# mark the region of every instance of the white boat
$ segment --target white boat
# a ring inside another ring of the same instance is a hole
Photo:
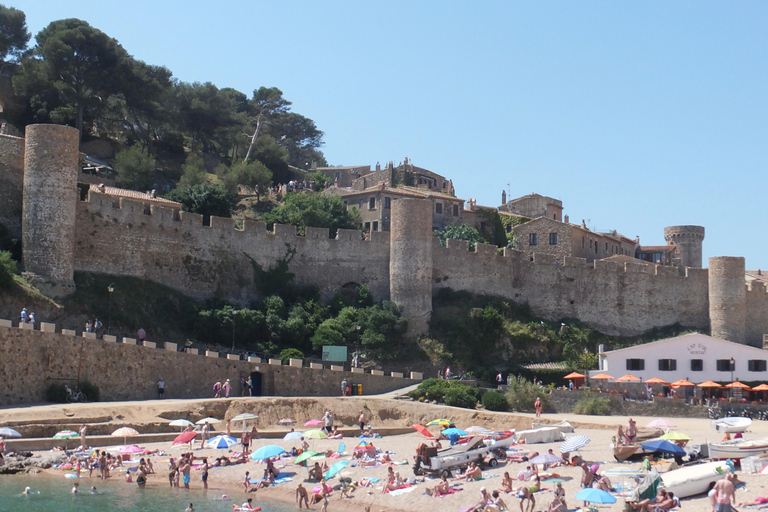
[[[713,429],[719,432],[728,433],[744,433],[753,421],[749,418],[743,417],[728,417],[715,420],[713,420],[711,424]]]
[[[557,423],[552,423],[532,422],[532,429],[537,429],[543,427],[554,427],[558,429],[564,433],[571,433],[576,432],[574,428],[567,419],[565,419]]]
[[[558,427],[550,426],[533,429],[525,430],[517,432],[517,438],[519,442],[527,444],[545,443],[549,443],[564,440],[565,438],[564,434]]]
[[[666,490],[673,492],[676,497],[680,498],[684,498],[708,492],[716,481],[722,478],[724,474],[728,471],[728,467],[724,461],[718,461],[688,466],[664,473],[660,475]]]
[[[768,438],[760,439],[733,439],[721,442],[712,442],[708,443],[709,457],[716,460],[721,459],[739,459],[760,454],[768,450]]]

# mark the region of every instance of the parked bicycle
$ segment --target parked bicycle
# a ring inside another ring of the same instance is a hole
[[[84,403],[88,401],[87,396],[83,392],[78,389],[77,391],[73,391],[69,386],[65,384],[65,389],[67,393],[66,401],[71,403],[80,402]]]

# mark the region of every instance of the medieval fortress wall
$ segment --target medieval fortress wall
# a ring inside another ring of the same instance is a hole
[[[71,176],[77,176],[77,167],[71,164],[71,148],[60,142],[67,138],[66,127],[46,126],[44,130],[31,125],[26,131],[35,141],[35,152],[28,152],[23,176],[39,174],[40,165],[50,166],[50,157],[59,162],[57,169],[45,167],[46,185],[38,194],[24,183],[24,228],[33,226],[26,208],[46,204],[50,186],[60,191],[53,197],[63,213],[55,262],[44,262],[46,237],[24,236],[25,265],[28,252],[45,279],[69,280],[75,270],[140,277],[162,283],[199,298],[218,296],[239,302],[256,297],[254,263],[266,270],[285,257],[297,282],[317,285],[326,299],[348,283],[368,284],[377,300],[390,298],[401,306],[412,323],[411,333],[424,332],[430,315],[432,294],[443,288],[498,295],[519,303],[527,302],[535,314],[551,319],[576,318],[605,332],[628,336],[675,323],[698,328],[712,327],[713,335],[760,346],[763,333],[768,333],[768,294],[761,284],[745,285],[743,258],[712,258],[710,269],[686,268],[681,276],[677,268],[600,259],[589,265],[586,260],[504,250],[481,244],[470,252],[465,242],[450,241],[443,249],[431,235],[431,203],[421,199],[399,199],[393,202],[391,232],[371,232],[369,240],[362,240],[357,230],[341,230],[333,240],[326,229],[309,228],[304,236],[297,236],[295,227],[276,225],[270,233],[262,222],[247,222],[238,230],[233,220],[213,217],[206,226],[201,216],[161,206],[90,192],[86,201],[77,201]],[[695,264],[701,261],[701,239],[697,234],[697,226],[680,226],[664,235],[680,240],[682,257]],[[8,148],[19,147],[19,140],[0,136],[0,173],[11,178],[20,176],[18,153]],[[46,208],[47,231],[58,229],[58,215]],[[75,210],[74,232],[67,219],[70,206]],[[11,185],[20,191],[23,185],[15,181]],[[39,151],[48,157],[40,164]],[[40,135],[47,134],[50,145]]]

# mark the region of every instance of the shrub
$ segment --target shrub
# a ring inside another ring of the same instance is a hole
[[[444,401],[445,394],[450,385],[450,381],[432,378],[424,380],[416,389],[408,393],[411,398],[422,401],[427,400],[431,401],[434,400],[440,402]]]
[[[446,405],[470,409],[474,409],[477,404],[477,399],[473,389],[468,386],[459,385],[457,386],[451,386],[445,393],[445,403]]]
[[[285,349],[281,351],[279,357],[283,365],[287,365],[290,363],[289,359],[303,359],[304,357],[303,353],[299,350],[294,348],[288,348],[290,349]]]
[[[545,411],[550,407],[550,398],[545,389],[535,384],[520,377],[512,382],[506,395],[511,410],[525,412],[535,412],[534,407],[534,403],[538,397],[541,401],[542,406]]]
[[[115,166],[117,180],[122,187],[135,190],[145,190],[149,188],[151,175],[157,165],[154,158],[145,154],[143,150],[137,145],[134,145],[117,153],[114,166]]]
[[[66,403],[66,391],[64,385],[62,384],[51,383],[46,390],[46,401],[54,403]]]
[[[504,394],[497,391],[488,391],[483,395],[482,399],[482,403],[484,407],[488,410],[495,411],[508,411],[509,407],[509,403],[507,399]]]
[[[576,404],[573,411],[577,414],[590,415],[603,415],[605,416],[610,415],[610,403],[609,398],[597,396],[587,390],[581,399]]]
[[[17,264],[15,260],[13,260],[12,255],[10,251],[0,251],[0,289],[7,289],[11,288],[14,282],[14,276],[17,272]]]
[[[100,401],[100,391],[98,387],[94,384],[87,380],[79,383],[78,387],[80,391],[85,394],[89,402],[96,402]]]

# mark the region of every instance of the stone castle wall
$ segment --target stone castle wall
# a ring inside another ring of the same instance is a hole
[[[166,398],[190,398],[213,397],[212,386],[216,380],[229,378],[233,384],[233,394],[239,397],[239,379],[258,371],[262,376],[262,396],[338,396],[341,380],[363,384],[363,394],[377,394],[395,390],[419,382],[421,374],[416,381],[398,374],[353,373],[326,368],[310,368],[241,360],[177,352],[175,345],[168,349],[86,338],[73,335],[0,326],[0,380],[4,383],[0,395],[0,405],[45,402],[46,388],[52,383],[74,385],[78,382],[88,380],[98,387],[103,401],[137,400],[157,398],[156,384],[161,376],[167,384]]]
[[[268,232],[264,223],[246,221],[242,229],[236,229],[234,219],[211,217],[209,226],[204,226],[202,215],[175,211],[169,208],[125,199],[115,201],[112,197],[90,191],[88,200],[77,204],[77,233],[75,249],[76,270],[138,277],[162,283],[198,298],[220,296],[235,300],[247,300],[255,298],[253,261],[265,269],[273,267],[278,260],[293,255],[289,267],[297,283],[316,284],[324,298],[330,298],[344,285],[350,283],[367,283],[376,299],[388,298],[389,294],[389,238],[386,233],[374,232],[366,242],[358,230],[339,230],[337,238],[330,240],[328,229],[307,228],[305,236],[297,236],[295,226],[276,225],[273,232]]]
[[[0,222],[8,228],[14,237],[21,238],[22,196],[25,140],[21,138],[0,134],[0,185]]]

